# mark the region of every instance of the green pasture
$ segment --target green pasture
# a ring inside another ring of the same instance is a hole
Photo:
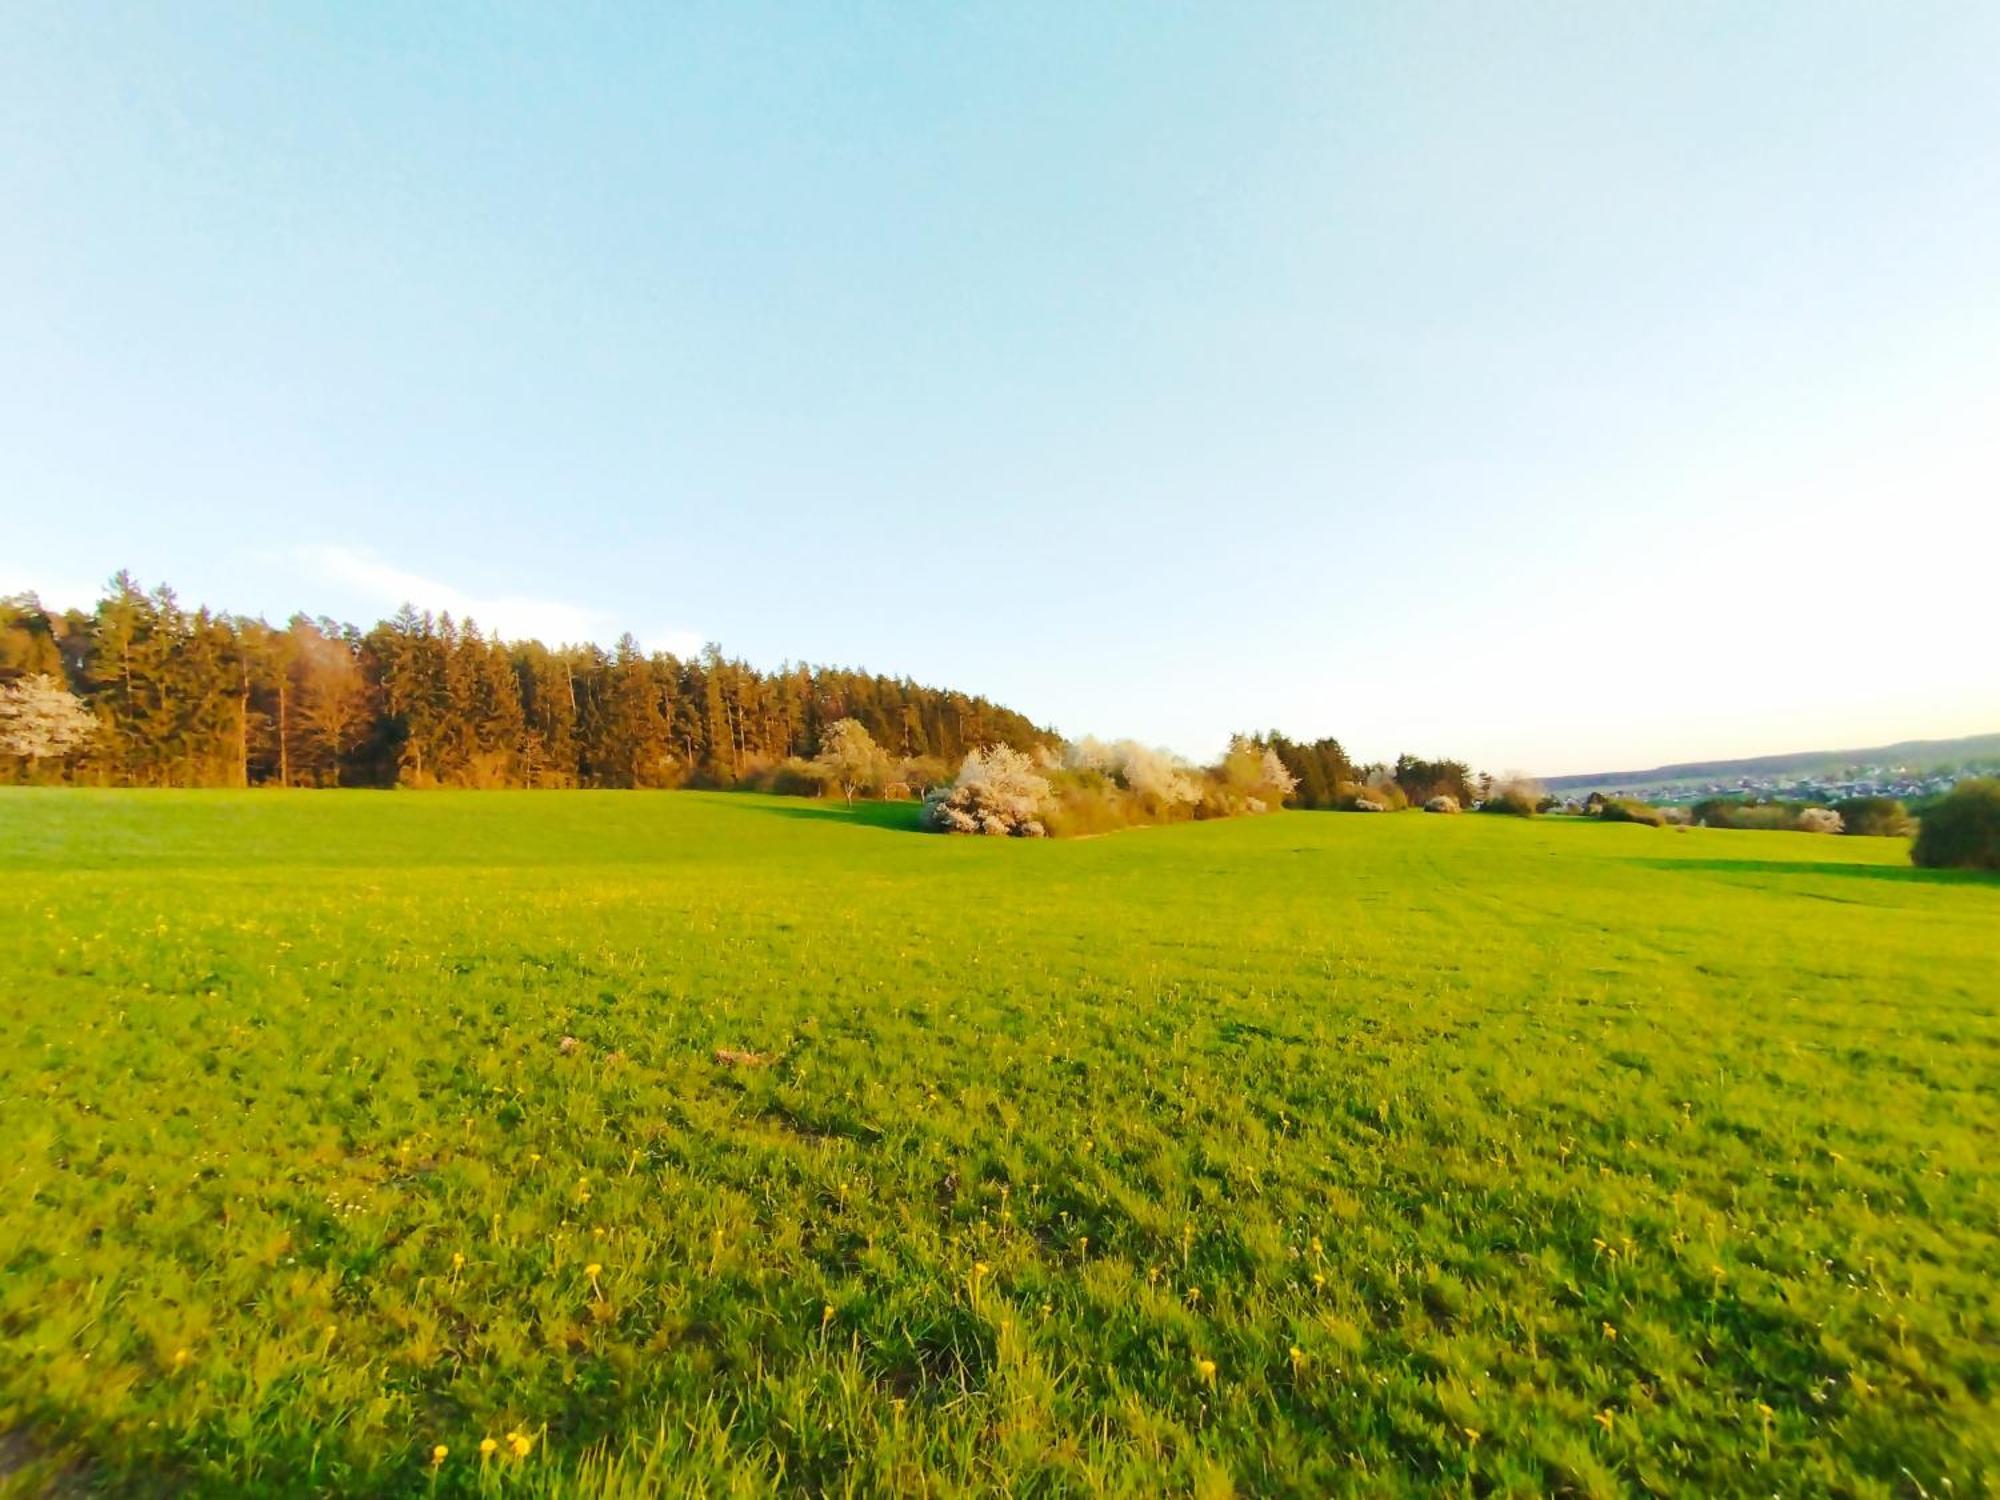
[[[1975,1496],[2000,1481],[2000,880],[1914,871],[1900,841],[1481,818],[1297,813],[1045,843],[922,836],[909,809],[686,793],[164,793],[0,792],[0,1487],[24,1494],[1590,1494]]]

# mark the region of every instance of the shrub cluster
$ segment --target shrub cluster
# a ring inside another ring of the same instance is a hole
[[[1627,798],[1604,798],[1596,803],[1595,815],[1605,822],[1631,822],[1655,827],[1664,826],[1667,820],[1665,815],[1658,809],[1636,800]]]
[[[1913,831],[1914,823],[1902,801],[1886,796],[1861,796],[1844,799],[1832,805],[1843,821],[1843,831],[1850,835],[1865,836],[1906,837]]]
[[[1409,806],[1409,798],[1401,785],[1385,767],[1374,767],[1365,780],[1340,784],[1334,806],[1343,811],[1374,812],[1391,812],[1403,810]]]
[[[1959,868],[2000,871],[2000,778],[1981,778],[1963,782],[1923,814],[1911,856],[1916,865],[1931,868]]]
[[[1689,809],[1694,821],[1702,826],[1737,830],[1792,831],[1831,834],[1857,830],[1849,826],[1841,805],[1831,807],[1813,802],[1762,801],[1714,796],[1697,802]],[[1889,799],[1854,799],[1858,802],[1879,802],[1900,810],[1900,805]]]
[[[1030,757],[1010,747],[995,745],[969,751],[951,787],[938,790],[926,799],[924,814],[926,825],[940,832],[1041,838],[1048,831],[1042,817],[1051,802],[1051,786]]]
[[[1273,750],[1240,737],[1218,764],[1197,768],[1167,753],[1129,741],[1110,743],[1087,739],[1032,757],[998,746],[970,753],[952,784],[926,799],[925,824],[936,831],[1024,836],[1089,834],[1152,823],[1253,814],[1280,809],[1297,784]]]
[[[1530,817],[1555,805],[1555,801],[1538,782],[1524,776],[1510,773],[1494,783],[1480,804],[1480,811],[1503,815]]]

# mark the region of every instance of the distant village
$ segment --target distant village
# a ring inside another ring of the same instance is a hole
[[[1910,804],[1946,794],[1962,780],[2000,773],[2000,757],[1975,759],[1957,766],[1922,768],[1904,765],[1857,765],[1819,771],[1748,774],[1707,779],[1685,778],[1604,787],[1606,792],[1660,806],[1687,804],[1718,796],[1745,800],[1830,803],[1853,797],[1885,796]]]

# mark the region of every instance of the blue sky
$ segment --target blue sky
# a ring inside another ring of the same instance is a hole
[[[1055,726],[1211,753],[1234,727],[1335,734],[1368,757],[1408,749],[1548,772],[2000,729],[1994,622],[2000,525],[2000,6],[1631,6],[11,7],[0,23],[0,582],[76,599],[121,565],[231,610],[376,618],[407,597],[519,633],[720,642],[747,659],[851,663],[989,693]]]

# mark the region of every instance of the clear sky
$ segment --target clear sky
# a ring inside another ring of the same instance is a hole
[[[1338,734],[1360,756],[1437,752],[1549,773],[2000,729],[2000,5],[1421,5],[8,6],[0,15],[0,584],[70,603],[122,565],[195,601],[278,618],[297,608],[370,622],[408,597],[518,634],[722,643],[734,655],[854,664],[988,693],[1056,727],[1212,753],[1235,727]]]

